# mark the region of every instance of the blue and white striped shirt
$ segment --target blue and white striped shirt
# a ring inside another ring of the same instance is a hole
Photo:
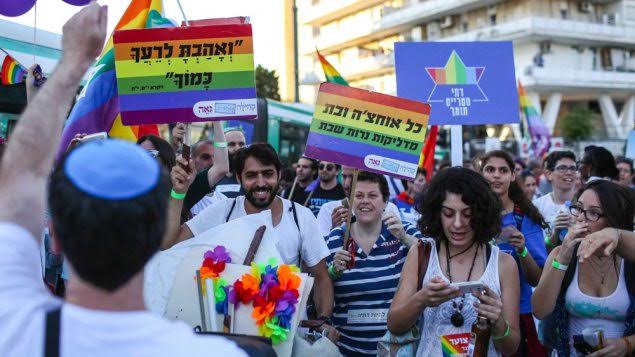
[[[377,354],[377,343],[387,330],[386,323],[388,310],[398,286],[400,275],[409,249],[388,231],[383,223],[379,238],[373,246],[368,257],[359,247],[356,251],[354,269],[346,270],[334,283],[335,304],[333,312],[333,320],[335,327],[339,330],[341,335],[338,343],[341,353],[348,356],[373,356]],[[336,227],[325,238],[331,254],[327,259],[327,263],[332,263],[333,257],[336,252],[342,249],[344,242],[345,227]],[[403,220],[405,233],[420,239],[422,235],[416,228]]]

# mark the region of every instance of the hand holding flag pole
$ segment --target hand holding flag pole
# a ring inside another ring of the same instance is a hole
[[[346,220],[346,226],[344,238],[344,248],[351,253],[351,260],[347,264],[347,268],[349,269],[353,268],[355,260],[355,245],[354,245],[350,235],[352,217],[354,209],[354,200],[355,194],[359,171],[359,169],[355,169],[353,175],[350,191],[349,198],[349,204],[350,210]]]

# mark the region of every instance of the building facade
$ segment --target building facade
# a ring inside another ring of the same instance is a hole
[[[610,1],[521,0],[297,0],[298,11],[300,100],[313,103],[319,83],[324,77],[315,53],[316,46],[353,86],[390,94],[396,94],[393,43],[399,41],[470,41],[513,40],[516,75],[530,95],[554,136],[559,134],[558,121],[574,108],[583,107],[596,113],[594,137],[599,138],[625,139],[635,120],[635,0]],[[500,132],[519,135],[518,130],[498,128]]]

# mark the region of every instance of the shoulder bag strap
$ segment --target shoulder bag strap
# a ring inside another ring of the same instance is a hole
[[[45,330],[45,336],[44,357],[59,357],[60,353],[60,340],[61,318],[61,306],[46,313]]]
[[[419,267],[418,271],[417,292],[421,289],[422,285],[422,281],[426,274],[429,262],[431,251],[431,243],[419,240],[417,244],[418,244],[418,267]]]
[[[225,222],[226,224],[229,220],[231,215],[232,214],[236,204],[236,198],[234,198],[234,200],[229,211],[229,212],[226,217]]]

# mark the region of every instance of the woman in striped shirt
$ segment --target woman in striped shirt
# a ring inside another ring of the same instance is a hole
[[[351,247],[347,251],[344,238],[346,227],[338,227],[333,229],[326,239],[331,255],[327,260],[334,287],[335,303],[333,314],[334,325],[340,333],[339,346],[341,353],[348,356],[373,356],[377,354],[377,343],[387,330],[386,323],[387,313],[398,285],[400,274],[409,248],[422,237],[415,227],[399,219],[394,213],[384,211],[390,195],[385,176],[361,171],[354,194],[354,213],[357,220],[350,225]]]

